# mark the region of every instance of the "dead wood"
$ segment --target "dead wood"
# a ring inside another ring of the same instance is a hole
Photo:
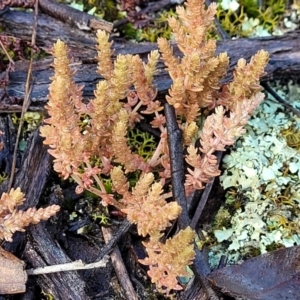
[[[51,160],[46,147],[43,146],[42,139],[39,135],[39,131],[38,128],[27,142],[27,147],[23,156],[24,158],[17,167],[18,169],[15,179],[14,188],[19,187],[25,194],[27,199],[19,209],[24,210],[30,207],[33,207],[37,205],[44,189],[51,165]],[[38,225],[30,227],[31,237],[30,242],[27,241],[26,250],[23,254],[22,258],[29,262],[34,266],[38,267],[71,261],[57,244],[53,241],[48,232],[44,228],[42,223]],[[53,274],[48,276],[44,275],[39,277],[40,283],[40,287],[52,294],[57,299],[88,299],[84,291],[85,284],[82,279],[78,276],[76,272],[67,272],[63,273]],[[19,233],[14,236],[14,242],[5,244],[5,249],[13,253],[17,253],[20,258],[22,245],[26,242],[25,234]],[[10,128],[8,137],[13,141],[15,135],[11,127],[9,117],[4,115],[0,117],[2,127],[6,128]],[[1,193],[7,190],[7,181],[0,186]],[[8,158],[12,153],[8,152]]]
[[[88,31],[101,29],[111,33],[113,26],[112,23],[105,21],[95,16],[89,15],[88,13],[77,10],[63,3],[59,3],[55,0],[38,0],[38,4],[40,9],[45,13],[59,20],[72,26],[77,26],[79,29]],[[0,10],[9,7],[13,7],[34,8],[35,4],[37,0],[7,0],[0,2]]]
[[[42,139],[39,135],[38,128],[31,138],[27,142],[27,147],[23,155],[24,159],[17,166],[18,171],[16,175],[14,184],[14,188],[20,187],[25,196],[27,200],[24,203],[20,208],[25,210],[29,208],[37,205],[51,167],[51,160],[46,147],[45,148],[42,142]],[[7,181],[0,185],[0,194],[7,191]],[[6,122],[7,119],[3,119],[1,115],[2,122]],[[10,132],[9,138],[13,136],[13,132]]]
[[[231,59],[229,72],[224,82],[228,81],[232,76],[233,69],[236,64],[238,59],[242,57],[249,60],[251,56],[261,49],[267,50],[270,54],[270,60],[267,70],[267,74],[261,81],[286,78],[286,77],[297,78],[300,71],[300,45],[299,32],[295,32],[281,37],[272,37],[256,39],[249,39],[227,40],[218,42],[217,53],[228,52]],[[38,19],[37,38],[36,45],[49,52],[54,42],[59,38],[67,43],[71,49],[71,54],[74,60],[80,64],[74,67],[75,73],[75,82],[80,85],[85,85],[84,94],[85,99],[91,99],[97,82],[101,78],[96,72],[96,59],[95,38],[94,34],[84,32],[76,28],[72,28],[63,23],[43,14],[39,14]],[[1,86],[0,94],[5,94],[4,100],[0,104],[0,111],[18,111],[21,107],[17,100],[23,100],[26,75],[28,64],[27,60],[15,63],[15,71],[9,74],[9,82],[6,88],[6,92]],[[35,62],[33,69],[34,85],[33,83],[31,110],[42,110],[47,98],[49,82],[53,73],[51,67],[51,58],[44,58]],[[30,13],[15,11],[9,11],[3,14],[0,25],[5,31],[1,34],[5,34],[22,37],[25,41],[30,41],[33,21],[33,17]],[[116,40],[114,44],[115,54],[138,54],[145,60],[149,52],[157,48],[156,44],[148,43],[121,43]],[[155,81],[161,99],[166,94],[172,82],[170,78],[166,72],[162,63],[158,64],[158,71]],[[179,56],[178,48],[174,44],[174,53]],[[4,72],[0,74],[0,80],[5,74]]]
[[[32,240],[27,242],[24,254],[26,258],[34,267],[38,267],[57,264],[72,262],[58,244],[54,242],[46,229],[45,229],[43,224],[38,224],[30,229]],[[41,287],[46,293],[50,293],[55,299],[67,299],[82,300],[89,299],[84,290],[85,288],[85,283],[79,276],[77,271],[70,272],[60,272],[52,274],[43,275],[39,275],[38,281]]]
[[[50,170],[51,165],[50,160],[51,160],[46,148],[42,145],[42,139],[39,135],[38,128],[27,142],[27,147],[23,155],[23,159],[20,158],[17,164],[17,170],[13,187],[15,188],[20,187],[26,198],[26,200],[23,205],[18,208],[21,210],[26,210],[30,207],[34,207],[38,204]],[[6,243],[5,249],[13,253],[17,252],[24,241],[25,237],[23,233],[16,233],[14,236],[14,241],[11,243]],[[14,143],[16,135],[10,123],[10,118],[3,114],[0,118],[0,124],[7,127],[10,126],[6,139],[11,139],[11,143]],[[0,185],[0,194],[7,192],[8,180],[7,180]],[[8,151],[6,158],[8,163],[11,163],[12,159],[12,151]]]
[[[124,264],[119,247],[117,246],[116,246],[110,255],[112,263],[119,281],[124,291],[125,296],[127,300],[138,300],[138,296],[135,291],[131,281],[127,270]],[[102,231],[105,242],[107,243],[112,239],[113,235],[111,228],[102,227]]]
[[[39,0],[39,6],[43,12],[55,18],[72,26],[76,26],[82,30],[89,30],[93,29],[94,30],[101,29],[111,33],[112,29],[112,23],[103,20],[97,17],[75,9],[65,4],[59,3],[55,0]]]
[[[8,115],[3,115],[0,119],[0,130],[3,134],[0,137],[0,142],[3,148],[0,152],[0,170],[6,174],[10,174],[12,165],[12,157],[14,149],[14,145],[16,137],[16,134],[15,129],[10,116]]]
[[[18,166],[18,171],[15,178],[14,188],[19,187],[25,194],[27,199],[19,209],[24,210],[37,205],[44,189],[50,168],[50,156],[42,143],[42,139],[39,135],[39,131],[37,128],[33,135],[27,142],[27,148],[24,154],[24,158]],[[47,264],[52,265],[58,263],[70,262],[71,261],[57,244],[53,241],[48,232],[44,228],[42,223],[36,226],[30,227],[31,237],[29,244],[27,243],[26,250],[23,254],[22,258],[29,262],[34,266],[43,266]],[[69,272],[49,275],[40,277],[40,286],[53,295],[57,299],[88,299],[84,291],[85,284],[78,276],[76,272]],[[13,253],[17,253],[20,258],[21,254],[21,249],[26,240],[25,234],[19,233],[14,236],[14,242],[5,244],[5,249]],[[10,118],[4,115],[0,117],[3,128],[10,127]],[[0,186],[1,193],[7,190],[7,181]],[[9,137],[14,141],[14,133],[11,129]]]

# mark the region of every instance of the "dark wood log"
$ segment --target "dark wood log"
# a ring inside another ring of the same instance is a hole
[[[0,121],[0,130],[2,133],[2,135],[0,135],[0,142],[3,147],[1,151],[0,152],[0,169],[2,173],[6,174],[10,174],[12,166],[12,156],[14,151],[14,147],[16,136],[16,131],[10,116],[5,114],[1,116]],[[4,192],[0,188],[0,192]]]
[[[27,146],[25,151],[23,155],[23,159],[21,163],[16,166],[18,170],[15,175],[14,188],[20,187],[26,198],[27,199],[24,203],[19,209],[27,209],[30,207],[36,206],[38,202],[44,187],[48,175],[51,167],[51,163],[52,159],[43,144],[42,139],[39,134],[39,129],[37,129],[32,136],[27,142]],[[7,181],[0,185],[0,194],[6,192],[7,186]],[[0,122],[4,122],[8,119],[1,117],[2,121]],[[11,158],[6,157],[9,161]],[[13,135],[11,134],[8,138],[9,138]],[[10,156],[13,154],[10,152]]]
[[[35,267],[40,267],[48,265],[52,265],[72,262],[58,244],[54,242],[48,232],[41,223],[31,228],[30,232],[33,240],[27,242],[24,254],[27,260]],[[84,300],[89,299],[84,290],[85,288],[85,284],[76,271],[70,272],[60,272],[52,274],[40,275],[38,281],[42,289],[53,296],[56,299],[65,299]]]
[[[43,146],[42,139],[39,134],[39,129],[37,128],[30,139],[27,142],[27,147],[24,153],[21,163],[17,166],[18,170],[15,175],[14,188],[20,187],[25,194],[26,200],[20,209],[24,210],[37,205],[45,186],[49,171],[51,167],[51,159],[46,147]],[[26,250],[22,256],[23,246],[26,241],[26,235],[23,233],[15,233],[13,243],[5,243],[5,249],[16,254],[24,260],[31,263],[34,267],[40,267],[46,265],[52,265],[71,261],[63,251],[52,239],[50,235],[44,228],[44,222],[35,226],[32,226],[26,231],[31,233],[31,238],[29,242],[27,240]],[[76,272],[64,272],[55,274],[39,276],[39,283],[41,288],[51,294],[57,299],[88,299],[84,291],[85,283]],[[15,138],[15,134],[9,117],[3,114],[0,118],[1,129],[8,135],[5,137],[13,142]],[[0,194],[7,190],[8,180],[0,185]],[[12,151],[9,151],[10,147],[7,142],[7,162],[11,161]]]
[[[23,155],[23,159],[17,163],[17,170],[15,174],[15,179],[13,183],[13,188],[20,187],[25,196],[26,200],[19,208],[21,210],[26,210],[30,207],[35,207],[38,203],[46,183],[47,178],[51,167],[51,158],[47,151],[47,148],[43,146],[42,139],[39,134],[39,129],[36,129],[31,138],[27,142],[27,146]],[[25,237],[23,233],[17,232],[14,236],[13,243],[6,243],[5,249],[16,254],[20,249],[20,245],[22,245]],[[8,183],[8,179],[0,185],[0,196],[3,192],[7,192]],[[0,118],[0,124],[10,123],[10,119],[3,114]],[[13,141],[15,140],[15,134],[12,129],[7,137]],[[6,158],[7,162],[11,162],[13,152],[9,151]]]
[[[85,30],[89,30],[93,29],[95,30],[100,29],[108,31],[106,32],[111,32],[113,27],[112,23],[105,21],[97,17],[81,11],[75,9],[65,4],[57,2],[56,0],[39,0],[39,8],[45,13],[55,18],[73,26],[77,26],[79,28]]]
[[[37,128],[30,139],[27,142],[27,146],[15,177],[14,188],[20,187],[26,196],[26,200],[20,209],[24,210],[37,205],[44,189],[51,166],[51,159],[46,147],[43,146],[42,139],[39,134],[39,129]],[[18,233],[14,235],[14,242],[5,244],[5,249],[16,254],[27,262],[29,262],[35,267],[40,267],[46,265],[52,265],[71,261],[63,251],[52,239],[50,235],[44,227],[44,222],[35,226],[32,226],[26,231],[31,233],[31,239],[27,243],[25,252],[21,256],[22,250],[22,245],[26,241],[24,233]],[[39,283],[41,288],[51,294],[57,299],[88,299],[84,291],[85,283],[76,272],[64,272],[55,274],[39,276]],[[0,122],[2,129],[10,128],[4,132],[9,133],[6,139],[14,140],[14,134],[9,116],[3,115],[0,118]],[[7,181],[0,185],[0,194],[7,190]],[[11,160],[12,151],[7,151],[7,161]],[[9,150],[9,144],[6,149]]]
[[[295,32],[281,37],[272,37],[256,39],[243,39],[218,41],[217,53],[224,52],[228,52],[231,59],[229,72],[224,81],[229,81],[232,77],[232,71],[238,59],[242,57],[249,60],[251,56],[261,49],[267,50],[270,54],[270,60],[267,70],[267,75],[261,80],[265,81],[287,77],[297,78],[300,71],[300,45],[299,32]],[[80,85],[84,85],[84,99],[91,99],[94,91],[97,82],[102,78],[96,72],[96,59],[95,38],[94,34],[81,31],[76,28],[71,28],[63,23],[43,14],[39,14],[38,18],[37,39],[37,45],[49,52],[53,43],[59,38],[67,43],[71,50],[71,54],[75,61],[79,62],[82,64],[74,67],[76,71],[75,78],[75,82]],[[47,98],[49,82],[53,72],[51,68],[51,58],[45,58],[34,62],[33,73],[34,82],[31,97],[31,110],[42,110]],[[12,99],[23,100],[28,62],[24,61],[22,62],[17,62],[15,66],[15,71],[9,74],[9,83],[6,89],[6,97],[0,104],[0,112],[20,110],[20,104],[13,104]],[[4,31],[3,33],[19,37],[26,41],[30,41],[33,21],[33,17],[30,13],[15,11],[9,11],[3,14],[0,24]],[[133,54],[138,54],[145,60],[149,52],[157,48],[156,44],[148,43],[140,43],[138,44],[129,42],[123,43],[115,41],[114,45],[115,51],[115,55],[128,53]],[[162,98],[167,92],[172,82],[164,68],[163,64],[159,62],[157,75],[155,78],[155,82],[159,91],[159,97]],[[181,54],[175,44],[174,47],[174,53],[179,56]],[[0,95],[4,92],[1,86]],[[3,72],[0,77],[4,76]]]
[[[66,4],[57,2],[56,0],[38,0],[38,7],[45,13],[59,20],[72,26],[76,26],[80,29],[89,31],[93,29],[93,30],[102,29],[111,32],[113,27],[113,24],[97,17],[76,9]],[[0,2],[0,10],[6,9],[7,7],[30,8],[34,9],[36,1],[34,0],[8,0]]]

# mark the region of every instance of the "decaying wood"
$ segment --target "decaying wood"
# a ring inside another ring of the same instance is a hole
[[[37,205],[38,203],[51,167],[51,160],[46,148],[42,142],[43,139],[39,135],[39,130],[37,129],[33,135],[30,140],[27,141],[27,147],[23,156],[24,158],[22,162],[17,166],[18,170],[15,178],[14,187],[20,187],[23,193],[25,194],[26,200],[23,205],[18,208],[24,210]],[[0,185],[0,193],[7,192],[7,181]]]
[[[270,54],[270,61],[266,70],[267,74],[261,81],[265,81],[287,77],[297,78],[300,71],[300,45],[299,32],[295,32],[285,36],[279,37],[272,37],[256,39],[244,39],[220,41],[218,43],[217,53],[224,52],[228,52],[230,59],[230,69],[228,75],[223,81],[231,80],[232,75],[232,71],[238,59],[242,57],[248,59],[260,49],[267,50]],[[80,85],[84,85],[84,99],[92,99],[96,84],[101,78],[96,72],[96,58],[95,38],[94,34],[81,31],[76,28],[71,28],[65,24],[43,14],[39,14],[38,19],[37,40],[36,45],[50,52],[53,43],[59,38],[67,43],[70,47],[72,56],[79,64],[73,67],[76,71],[75,78],[75,82]],[[49,79],[53,73],[51,66],[51,58],[45,58],[36,62],[33,67],[34,85],[33,83],[31,110],[42,110],[46,102],[50,80]],[[9,74],[9,83],[7,87],[5,100],[0,103],[0,111],[16,111],[20,110],[20,104],[12,104],[12,100],[18,99],[22,100],[24,95],[24,86],[28,64],[25,60],[24,62],[17,62],[15,66],[15,71]],[[33,19],[31,14],[24,12],[9,11],[2,16],[0,22],[0,26],[4,29],[3,33],[21,37],[25,40],[30,40]],[[138,44],[128,42],[125,44],[115,41],[114,45],[115,51],[114,55],[127,53],[134,54],[138,54],[145,60],[149,52],[157,48],[156,44],[148,43],[142,43]],[[172,83],[170,78],[166,72],[162,63],[158,63],[158,70],[155,80],[159,93],[159,97],[163,98]],[[178,48],[174,44],[174,53],[179,56]],[[1,87],[0,94],[5,92]],[[5,75],[0,73],[0,78]]]
[[[37,129],[31,138],[27,142],[28,146],[24,154],[24,159],[18,167],[18,171],[15,178],[14,187],[20,187],[25,194],[26,200],[20,209],[25,210],[30,207],[37,205],[39,201],[46,182],[47,177],[51,166],[50,161],[50,156],[47,152],[47,148],[43,146],[42,139],[39,135],[39,130]],[[26,247],[27,250],[23,253],[23,259],[30,261],[32,265],[38,267],[67,262],[71,261],[55,242],[51,238],[48,232],[44,228],[42,223],[36,226],[32,226],[26,231],[31,233],[31,241]],[[88,299],[84,291],[84,283],[75,272],[67,272],[59,275],[55,274],[41,277],[41,282],[40,286],[44,288],[58,299]],[[14,242],[5,244],[5,249],[12,252],[20,254],[20,250],[17,251],[23,243],[25,235],[20,233],[14,235]],[[4,182],[0,187],[1,193],[7,189],[7,183]],[[1,116],[2,123],[10,119]],[[67,297],[71,294],[71,298]]]
[[[0,168],[2,172],[6,174],[10,174],[12,165],[12,158],[16,136],[16,131],[13,124],[10,116],[8,115],[3,115],[0,119],[0,130],[2,133],[2,135],[0,135],[0,142],[2,146],[1,145],[2,148],[0,152]]]
[[[25,194],[27,199],[19,209],[24,210],[30,207],[37,205],[39,201],[46,182],[51,165],[51,160],[46,147],[43,146],[42,139],[39,135],[39,129],[38,128],[27,142],[27,147],[24,154],[24,159],[18,166],[18,171],[15,178],[14,187],[20,187]],[[22,258],[35,267],[39,267],[64,263],[72,261],[60,247],[57,243],[53,241],[49,233],[44,227],[44,223],[28,227],[27,234],[30,234],[30,238],[27,242]],[[84,292],[85,283],[76,272],[63,272],[49,275],[40,275],[38,278],[39,284],[41,288],[51,294],[57,299],[80,299],[84,300],[89,298]],[[5,249],[15,253],[16,252],[20,255],[20,250],[16,251],[24,243],[25,234],[19,233],[14,236],[14,242],[5,244]],[[4,127],[9,125],[9,118],[3,115],[0,118]],[[4,183],[0,186],[1,192],[6,191],[8,183]],[[16,291],[21,292],[20,287],[18,286]],[[7,293],[13,293],[13,290]],[[22,293],[26,290],[22,289]]]
[[[97,17],[75,9],[65,4],[57,2],[56,0],[2,0],[0,3],[0,10],[3,10],[4,8],[11,7],[34,8],[36,1],[38,1],[39,8],[45,13],[59,20],[72,26],[77,26],[79,29],[88,31],[101,29],[111,33],[113,26],[113,24]]]
[[[35,267],[50,265],[72,262],[58,244],[53,241],[48,232],[44,227],[44,225],[40,223],[31,228],[30,233],[31,233],[32,241],[27,242],[24,254],[27,260]],[[39,276],[38,281],[44,292],[49,293],[56,299],[78,299],[82,300],[89,299],[85,292],[85,283],[78,274],[77,270],[72,272],[65,272],[42,275]]]
[[[2,0],[0,3],[0,10],[2,10],[9,6],[10,7],[15,7],[30,8],[34,7],[36,0]]]
[[[93,29],[94,30],[101,29],[111,33],[113,27],[112,23],[103,20],[97,17],[75,9],[65,4],[59,3],[55,0],[39,0],[39,6],[43,12],[49,15],[54,17],[59,20],[71,25],[72,26],[76,26],[82,30],[89,30]]]

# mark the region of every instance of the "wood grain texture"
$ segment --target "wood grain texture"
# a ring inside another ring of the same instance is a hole
[[[295,32],[281,37],[272,37],[256,39],[243,39],[219,41],[217,44],[217,54],[223,52],[228,52],[230,59],[230,66],[228,74],[223,82],[228,82],[232,77],[232,71],[239,58],[244,58],[248,60],[259,50],[264,49],[270,53],[270,60],[266,69],[267,75],[261,79],[265,81],[289,77],[298,79],[300,69],[300,45],[299,32]],[[74,79],[77,84],[85,86],[83,95],[85,100],[91,99],[96,85],[101,78],[96,72],[97,63],[96,58],[95,37],[94,33],[83,32],[76,28],[71,27],[44,14],[39,14],[38,18],[37,39],[37,46],[49,52],[53,44],[58,38],[67,43],[70,48],[70,53],[74,60],[79,64],[73,67],[76,72]],[[21,61],[16,63],[15,67],[15,71],[9,74],[9,83],[6,89],[6,95],[0,105],[0,112],[9,111],[17,111],[21,109],[21,104],[24,94],[26,75],[28,67],[28,61]],[[52,59],[48,57],[35,62],[33,68],[33,75],[34,81],[31,99],[31,110],[42,110],[47,100],[48,88],[53,71],[51,67]],[[2,16],[0,22],[0,26],[4,29],[4,33],[19,37],[26,41],[30,41],[33,18],[32,14],[24,12],[14,11],[9,11]],[[123,43],[116,40],[114,43],[115,55],[122,54],[139,54],[143,60],[146,60],[148,53],[152,50],[157,49],[156,44],[148,43],[135,43],[129,42]],[[158,71],[155,77],[155,83],[158,89],[158,98],[162,100],[170,87],[172,82],[168,74],[164,69],[164,65],[161,61],[158,65]],[[174,43],[174,54],[180,56],[180,52]],[[2,87],[0,87],[0,95],[4,92]],[[12,104],[12,99],[20,100]],[[4,73],[0,73],[0,78],[4,77]]]

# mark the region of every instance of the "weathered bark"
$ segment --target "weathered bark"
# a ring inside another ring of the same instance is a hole
[[[52,265],[72,262],[58,244],[53,241],[48,232],[44,227],[43,224],[38,224],[30,229],[32,241],[28,241],[24,253],[27,260],[35,267],[40,267],[48,265]],[[76,271],[70,272],[60,272],[52,274],[39,275],[38,281],[41,287],[46,293],[50,293],[55,299],[65,299],[84,300],[89,299],[84,290],[85,288],[85,284]]]
[[[27,209],[30,207],[37,205],[46,181],[49,172],[51,167],[51,160],[50,156],[47,151],[47,148],[43,146],[42,139],[39,134],[38,128],[33,135],[32,138],[27,141],[27,147],[23,156],[24,158],[20,165],[19,163],[17,166],[18,171],[16,172],[13,187],[20,187],[22,191],[25,195],[27,200],[24,203],[19,209]],[[7,186],[7,181],[0,185],[0,195],[2,192],[6,192]],[[6,158],[9,162],[11,159],[12,152],[11,151]],[[4,120],[1,115],[1,122],[7,122],[6,117]],[[13,137],[11,132],[8,138]]]
[[[23,161],[17,166],[18,170],[15,177],[14,184],[14,188],[19,187],[26,196],[26,200],[20,209],[24,210],[37,205],[43,192],[51,165],[51,159],[46,147],[43,146],[42,139],[39,134],[38,128],[31,138],[27,142],[27,148],[23,156]],[[51,238],[48,232],[44,228],[42,223],[31,227],[26,231],[31,232],[31,238],[30,243],[26,246],[26,250],[23,254],[22,258],[29,262],[34,266],[44,266],[46,263],[52,265],[71,261],[55,242]],[[65,272],[56,274],[40,276],[40,287],[53,295],[57,299],[88,299],[84,291],[85,284],[82,279],[78,276],[76,272]],[[22,245],[25,241],[25,233],[18,233],[14,235],[14,242],[5,244],[5,249],[17,254],[20,258]],[[0,117],[0,122],[4,128],[9,127],[11,128],[5,132],[9,133],[8,138],[14,141],[14,133],[10,125],[10,119],[5,115]],[[0,186],[0,194],[7,190],[7,181]],[[12,152],[7,150],[7,162],[11,161]]]
[[[274,79],[280,79],[284,77],[297,77],[300,71],[300,46],[299,31],[280,37],[272,37],[257,39],[245,39],[218,41],[217,53],[224,52],[228,52],[231,59],[229,72],[224,82],[230,80],[232,76],[232,71],[238,59],[242,57],[248,59],[260,49],[267,50],[270,54],[270,61],[266,70],[267,74],[261,81],[266,81]],[[81,31],[76,28],[71,28],[63,23],[43,14],[39,14],[38,18],[37,39],[37,46],[49,51],[55,41],[59,38],[67,43],[71,50],[71,54],[75,61],[82,63],[74,67],[76,71],[75,78],[75,82],[80,85],[85,85],[84,92],[84,97],[86,100],[92,98],[97,81],[102,78],[96,72],[96,58],[95,38],[94,34]],[[33,69],[33,76],[34,80],[31,98],[31,110],[42,110],[47,98],[49,82],[53,72],[51,68],[51,58],[45,58],[35,62]],[[0,104],[0,112],[20,110],[20,104],[16,104],[12,105],[11,99],[23,99],[28,61],[17,62],[15,66],[15,71],[9,74],[9,83],[6,89],[6,96]],[[31,38],[31,32],[33,21],[32,14],[24,12],[9,11],[2,16],[0,22],[0,26],[4,29],[4,33],[22,38],[29,42]],[[157,48],[156,44],[148,43],[142,43],[138,44],[129,42],[123,43],[115,41],[114,45],[115,51],[114,55],[130,53],[131,54],[138,54],[145,60],[149,52]],[[163,98],[171,84],[171,80],[164,68],[163,64],[159,62],[157,76],[154,78],[159,92],[159,98]],[[178,48],[174,44],[174,51],[175,55],[180,55]],[[1,86],[0,95],[4,92]],[[0,77],[4,76],[3,72]]]
[[[0,142],[3,146],[2,150],[0,152],[0,171],[6,174],[10,174],[12,166],[12,157],[14,150],[14,146],[16,138],[16,131],[13,124],[10,116],[8,115],[2,115],[0,119],[0,131],[4,134],[0,135]],[[0,193],[1,191],[1,186],[0,188]]]
[[[106,30],[107,32],[111,32],[113,27],[112,23],[105,21],[97,17],[81,11],[75,9],[66,4],[60,3],[55,0],[38,0],[38,7],[45,13],[59,20],[72,26],[76,26],[80,29],[89,31],[93,29],[95,30],[100,29]],[[0,1],[0,10],[3,10],[8,7],[34,8],[37,0],[4,0]]]
[[[27,142],[27,148],[24,153],[22,162],[17,166],[18,170],[15,177],[13,188],[20,187],[26,196],[26,200],[20,209],[24,210],[37,205],[43,192],[51,165],[51,159],[46,147],[43,146],[42,139],[39,134],[38,128]],[[5,249],[16,254],[27,262],[29,262],[35,267],[40,267],[46,265],[52,265],[71,261],[61,248],[52,239],[50,235],[44,227],[44,223],[33,226],[30,226],[27,230],[31,237],[29,241],[24,233],[18,233],[14,235],[14,242],[5,244]],[[45,291],[51,294],[57,299],[88,299],[84,291],[85,283],[76,272],[64,272],[55,274],[38,276],[39,285]],[[7,116],[3,115],[0,118],[1,127],[9,126],[10,120]],[[0,185],[0,194],[7,189],[7,181]],[[11,151],[7,152],[7,161],[11,161]],[[14,134],[11,127],[9,137],[13,140]],[[25,251],[22,256],[22,246],[26,243]]]
[[[15,174],[15,179],[13,183],[13,188],[20,187],[25,196],[26,200],[23,205],[18,208],[21,210],[26,210],[30,207],[35,207],[38,203],[44,188],[51,166],[51,159],[46,147],[43,146],[42,139],[39,135],[38,128],[27,142],[27,147],[23,155],[23,160],[17,162],[17,170]],[[24,241],[24,234],[19,232],[14,235],[14,239],[12,243],[6,243],[5,249],[14,253],[17,253]],[[0,185],[0,196],[3,192],[7,192],[8,183],[9,179],[8,179]],[[6,124],[10,122],[9,118],[5,116],[0,116],[0,124]],[[7,163],[11,164],[13,152],[12,150],[7,152],[7,156],[6,157]],[[11,128],[7,138],[14,142],[15,140],[15,134]]]
[[[111,23],[103,20],[97,17],[75,9],[63,3],[59,3],[55,0],[39,0],[39,8],[45,13],[51,16],[72,26],[76,26],[81,29],[85,30],[89,30],[94,29],[94,30],[101,29],[106,31],[111,32],[113,27]]]

